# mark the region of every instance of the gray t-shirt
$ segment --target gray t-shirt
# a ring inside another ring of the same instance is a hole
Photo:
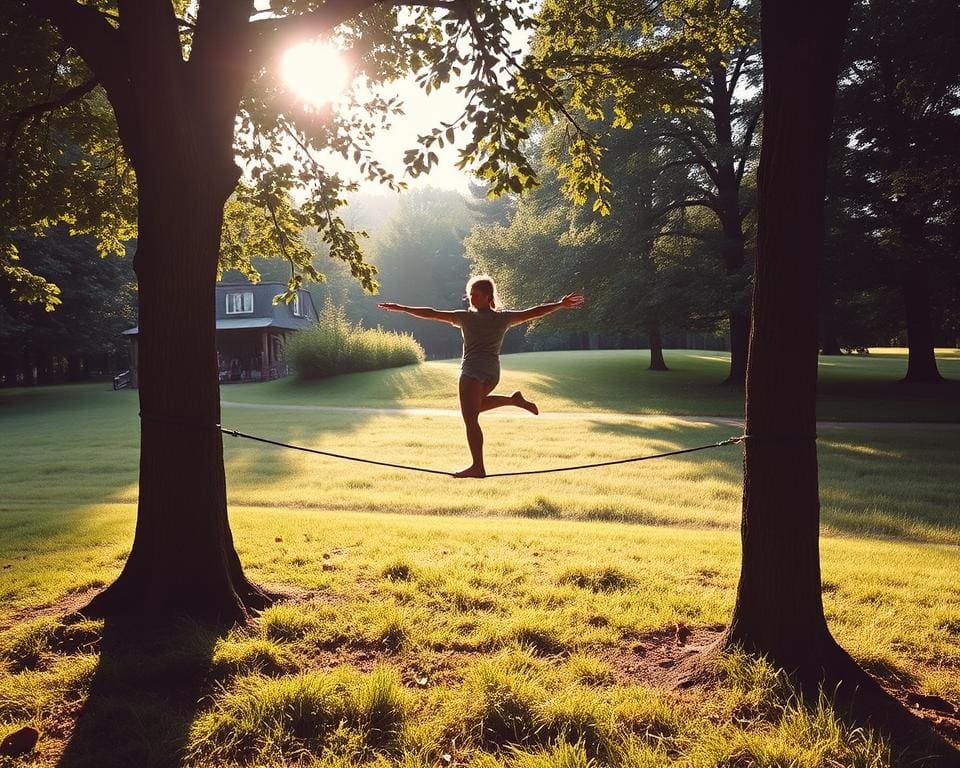
[[[464,342],[461,370],[464,374],[483,380],[499,380],[499,355],[504,335],[514,321],[515,312],[490,310],[470,311],[463,310],[456,313],[456,320],[461,329]]]

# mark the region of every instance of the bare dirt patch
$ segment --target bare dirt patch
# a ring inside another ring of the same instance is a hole
[[[76,591],[71,591],[56,601],[14,613],[0,623],[0,632],[4,632],[21,623],[45,617],[63,618],[78,613],[104,587],[100,585]]]
[[[646,633],[638,637],[629,648],[606,650],[600,654],[613,670],[619,682],[631,685],[643,685],[673,691],[690,687],[682,674],[684,663],[693,660],[715,645],[723,631],[723,627],[691,627],[681,623]]]
[[[678,624],[640,635],[629,648],[603,650],[599,653],[614,671],[618,681],[623,684],[648,686],[675,693],[689,692],[694,697],[707,695],[718,680],[706,674],[689,675],[701,655],[713,653],[724,628],[720,626],[706,627],[694,627]],[[925,695],[912,688],[910,679],[899,676],[881,676],[876,679],[885,690],[914,715],[928,724],[937,734],[960,747],[960,705],[938,696]]]

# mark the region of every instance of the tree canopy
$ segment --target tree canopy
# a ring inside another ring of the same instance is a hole
[[[888,340],[905,332],[911,353],[907,377],[914,380],[939,379],[932,350],[937,340],[955,339],[960,328],[956,318],[956,286],[960,278],[956,213],[960,199],[960,68],[955,57],[944,53],[957,48],[956,5],[942,0],[918,0],[894,4],[877,0],[855,4],[838,93],[838,129],[835,136],[830,191],[832,221],[829,289],[835,298],[836,332],[850,345],[863,346],[871,331],[864,317],[883,309],[889,319],[871,324],[887,331]],[[910,17],[909,34],[902,22]]]

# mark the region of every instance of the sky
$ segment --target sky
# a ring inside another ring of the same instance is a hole
[[[457,92],[453,82],[427,95],[410,76],[378,90],[384,97],[399,96],[403,104],[403,114],[394,116],[390,128],[380,131],[372,144],[373,155],[390,171],[413,188],[427,186],[467,191],[470,176],[454,167],[458,158],[456,147],[466,142],[466,138],[459,134],[453,146],[446,144],[443,149],[435,148],[439,161],[428,174],[415,179],[405,174],[402,159],[405,150],[415,147],[417,136],[426,133],[442,121],[451,121],[461,114],[466,100]],[[313,106],[329,103],[336,109],[337,102],[348,87],[351,79],[349,67],[332,44],[309,42],[290,49],[281,64],[284,81],[288,83],[292,93],[306,104]],[[338,171],[346,178],[359,178],[355,164],[331,154],[326,162],[329,170]],[[388,190],[377,182],[363,182],[363,191]]]
[[[432,147],[438,156],[438,162],[429,173],[415,179],[404,174],[403,151],[417,146],[416,139],[444,121],[450,122],[462,114],[466,101],[456,90],[457,81],[453,80],[442,88],[427,94],[416,83],[413,76],[397,81],[380,92],[385,96],[400,96],[405,114],[394,117],[390,128],[379,133],[372,145],[373,154],[387,169],[414,189],[429,186],[466,192],[473,177],[455,167],[458,157],[457,149],[469,141],[469,133],[458,133],[453,145],[446,144],[444,148]],[[305,103],[336,102],[338,88],[341,92],[351,80],[349,70],[338,60],[333,45],[315,42],[306,43],[289,52],[284,62],[284,77],[293,92],[299,94]],[[363,192],[390,191],[378,182],[366,182],[361,179],[355,165],[331,155],[327,169],[340,172],[343,177],[360,180]],[[516,34],[512,40],[514,50],[527,48],[526,38]],[[324,72],[322,79],[308,73]]]

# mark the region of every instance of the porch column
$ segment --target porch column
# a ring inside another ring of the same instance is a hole
[[[261,333],[261,345],[262,349],[261,356],[261,372],[262,380],[267,381],[269,378],[270,369],[269,350],[269,331],[265,331]]]

